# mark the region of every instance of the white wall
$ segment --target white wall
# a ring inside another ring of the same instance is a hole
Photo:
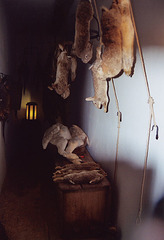
[[[131,227],[135,222],[138,210],[143,167],[145,158],[150,114],[148,100],[148,96],[144,77],[139,56],[137,53],[137,62],[135,68],[135,72],[132,78],[123,75],[119,78],[114,80],[120,107],[122,114],[122,121],[120,131],[119,149],[118,158],[118,180],[117,184],[119,196],[119,209],[118,222],[121,227],[124,234],[129,233]],[[154,107],[156,120],[159,127],[159,140],[155,139],[156,131],[151,132],[150,146],[149,150],[147,179],[145,187],[145,193],[144,202],[147,202],[144,206],[143,213],[147,212],[150,213],[152,205],[156,203],[164,194],[164,173],[163,175],[164,165],[163,159],[164,151],[163,145],[164,139],[164,114],[163,107],[164,97],[163,90],[164,84],[163,80],[164,72],[164,68],[160,66],[164,59],[164,47],[148,47],[143,50],[144,54],[151,94],[155,101]],[[117,110],[111,82],[109,91],[110,99],[109,109],[108,113],[104,113],[103,109],[99,110],[92,103],[86,102],[83,106],[83,124],[82,128],[87,132],[90,142],[89,150],[94,159],[102,164],[109,175],[113,177],[114,165],[116,151],[117,131]],[[84,97],[93,96],[93,89],[91,76],[88,70],[88,77],[85,83]]]
[[[122,113],[123,119],[120,130],[120,135],[118,161],[118,177],[117,182],[119,202],[118,211],[118,225],[121,227],[123,238],[127,240],[131,231],[132,227],[135,223],[138,211],[142,176],[146,150],[150,114],[148,100],[148,95],[141,63],[139,55],[137,50],[137,58],[133,78],[128,77],[124,74],[119,78],[114,80],[120,107]],[[158,1],[158,4],[153,1],[138,1],[133,4],[137,25],[139,32],[150,88],[151,94],[155,102],[154,106],[156,121],[159,128],[159,140],[155,139],[155,130],[151,132],[146,181],[145,186],[143,208],[143,215],[147,216],[151,214],[154,206],[160,198],[164,197],[164,144],[164,109],[163,105],[164,101],[164,96],[163,92],[164,86],[164,31],[162,27],[164,23],[164,16],[161,12],[161,9],[164,5],[163,1]],[[83,107],[81,114],[82,124],[81,126],[89,136],[90,142],[89,151],[95,160],[101,163],[110,176],[113,177],[114,165],[116,151],[117,131],[117,110],[111,82],[109,91],[110,101],[108,113],[104,113],[103,109],[99,110],[90,102],[85,102],[85,98],[94,94],[91,72],[88,70],[89,64],[86,68],[86,78],[84,83],[84,90],[82,98]]]

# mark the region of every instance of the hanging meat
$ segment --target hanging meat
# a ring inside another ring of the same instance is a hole
[[[106,79],[107,78],[102,69],[101,49],[101,47],[100,45],[97,49],[96,60],[92,66],[91,71],[92,71],[94,90],[94,95],[95,96],[86,98],[86,101],[92,101],[97,108],[100,109],[103,105],[104,109],[104,112],[107,112],[108,110],[109,99],[108,94],[108,83]]]
[[[90,23],[93,17],[93,8],[91,2],[91,0],[80,0],[80,1],[77,7],[76,13],[75,32],[74,42],[73,47],[73,51],[75,55],[81,59],[84,63],[88,63],[91,59],[93,50],[92,49],[92,45],[90,41]]]

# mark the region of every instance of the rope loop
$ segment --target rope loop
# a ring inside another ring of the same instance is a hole
[[[152,107],[154,103],[154,100],[150,95],[148,102]]]

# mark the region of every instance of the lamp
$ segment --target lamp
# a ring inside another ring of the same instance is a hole
[[[37,103],[33,102],[28,102],[26,105],[26,117],[25,115],[26,120],[36,120],[37,118],[37,113],[38,107]]]

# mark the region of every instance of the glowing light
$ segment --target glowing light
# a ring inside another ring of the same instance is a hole
[[[26,105],[26,119],[29,120],[36,120],[37,118],[37,109],[38,107],[36,103],[34,102],[28,102]]]

